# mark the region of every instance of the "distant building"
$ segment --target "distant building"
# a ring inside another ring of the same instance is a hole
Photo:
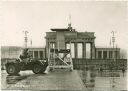
[[[21,52],[22,48],[17,46],[1,46],[1,63],[2,69],[5,69],[5,64],[9,59],[13,59],[18,58]]]
[[[29,47],[29,54],[33,57],[31,58],[41,59],[45,59],[46,57],[46,53],[45,48],[39,47]]]
[[[111,59],[115,58],[116,59],[120,59],[120,48],[96,48],[96,59]]]
[[[3,69],[5,69],[5,67],[4,66],[7,61],[11,59],[15,59],[19,58],[19,57],[21,53],[23,48],[18,46],[1,46],[1,64]],[[46,53],[45,55],[46,51],[45,53],[45,48],[39,47],[29,47],[28,50],[29,48],[29,52],[32,57],[32,58],[41,59],[45,59],[46,57]]]
[[[14,46],[2,46],[1,49],[1,59],[11,59],[18,58],[19,57],[21,53],[23,48],[22,47]],[[28,47],[30,55],[33,57],[31,58],[36,58],[40,59],[41,57],[41,59],[45,58],[45,48],[39,47]]]
[[[20,53],[21,53],[22,47],[14,46],[1,46],[1,59],[11,59],[19,57]]]

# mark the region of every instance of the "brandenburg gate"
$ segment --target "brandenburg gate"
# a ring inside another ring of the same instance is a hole
[[[66,28],[58,29],[60,28],[52,29],[51,28],[51,32],[46,32],[46,56],[48,56],[49,48],[58,48],[58,43],[56,41],[60,40],[59,44],[61,47],[62,48],[69,48],[69,41],[71,44],[71,50],[72,58],[80,58],[91,59],[95,59],[95,39],[94,32],[78,32],[74,30],[76,29],[73,29],[70,27]],[[59,37],[58,35],[59,33]]]

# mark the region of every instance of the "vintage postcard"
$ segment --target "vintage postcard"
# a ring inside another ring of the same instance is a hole
[[[71,90],[94,91],[128,91],[127,84],[128,86],[127,73],[127,62],[128,32],[127,28],[128,22],[128,1],[86,1],[82,0],[66,1],[68,0],[59,1],[25,0],[4,0],[0,2],[0,24],[1,56],[1,84],[0,86],[2,91],[6,90],[9,91],[15,90],[18,91],[27,90],[31,91],[50,90],[66,90],[71,91]]]

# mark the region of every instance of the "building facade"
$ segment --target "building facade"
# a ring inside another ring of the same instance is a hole
[[[22,47],[14,46],[1,46],[1,69],[5,69],[5,65],[9,59],[11,62],[11,59],[14,59],[19,57],[22,49]]]
[[[28,48],[29,50],[29,54],[33,57],[31,58],[41,59],[45,59],[46,57],[46,53],[45,48],[37,47],[38,48],[34,47],[30,47]]]
[[[1,49],[1,59],[14,59],[19,57],[22,52],[23,48],[22,47],[14,46],[2,46]],[[45,48],[39,47],[28,47],[29,50],[29,54],[33,57],[31,58],[44,59],[46,58],[46,55]]]
[[[120,59],[120,48],[96,48],[96,59],[115,59],[113,58],[117,59]]]
[[[14,46],[1,46],[1,59],[8,58],[6,59],[11,59],[19,57],[20,53],[21,53],[22,47]]]
[[[2,69],[5,69],[5,63],[7,63],[7,61],[11,61],[11,60],[19,58],[19,57],[22,52],[23,48],[18,46],[1,46],[1,63]],[[45,59],[46,57],[46,53],[45,48],[39,47],[28,47],[29,51],[29,54],[33,57],[31,58],[40,59]]]

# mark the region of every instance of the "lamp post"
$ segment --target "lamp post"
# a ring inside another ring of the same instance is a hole
[[[115,33],[117,32],[113,31],[111,32],[112,34],[112,42],[113,46],[112,44],[113,52],[113,59],[114,63],[116,60],[116,56],[114,55],[115,53],[114,54],[115,42],[115,38],[116,40]],[[112,80],[112,88],[116,87],[115,86],[114,71],[113,72],[114,68],[115,65],[112,63],[113,64],[112,67],[113,65],[112,74],[113,74],[112,77],[113,75]]]
[[[27,48],[28,36],[27,34],[30,32],[27,31],[23,31],[24,33],[24,38],[25,48]]]

